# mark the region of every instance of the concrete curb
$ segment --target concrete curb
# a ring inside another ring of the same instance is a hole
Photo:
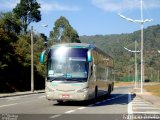
[[[27,95],[34,94],[44,93],[46,91],[42,90],[38,90],[38,91],[31,92],[31,91],[22,92],[8,93],[4,94],[0,94],[0,98],[4,98],[8,97],[19,96]]]

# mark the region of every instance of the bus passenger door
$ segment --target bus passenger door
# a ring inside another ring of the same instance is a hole
[[[91,97],[92,99],[95,95],[95,91],[96,81],[96,77],[95,70],[96,72],[95,67],[95,65],[93,64],[94,65],[90,65],[89,72],[90,70],[90,73],[88,81],[90,92]]]
[[[94,81],[96,81],[96,66],[97,65],[93,64],[93,71],[92,69]]]

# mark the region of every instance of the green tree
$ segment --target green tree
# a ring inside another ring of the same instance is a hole
[[[13,71],[12,71],[15,65],[17,69],[17,67],[16,58],[14,50],[14,45],[17,40],[18,40],[17,33],[18,33],[20,29],[17,27],[19,27],[16,20],[14,20],[14,17],[12,13],[0,13],[0,92],[7,92],[14,89],[15,91],[15,88],[10,84],[13,83],[13,77],[15,75]],[[9,79],[9,77],[12,78],[12,79]]]
[[[8,13],[0,13],[0,92],[8,92],[23,91],[30,90],[30,63],[31,58],[30,53],[30,33],[24,35],[20,35],[21,27],[21,21],[14,16],[14,13],[10,12]],[[39,59],[40,53],[43,49],[44,39],[46,38],[45,35],[41,35],[44,37],[35,37],[38,35],[34,35],[34,64],[35,70],[34,68],[35,74],[35,89],[43,89],[44,87],[44,80],[42,76],[43,75],[45,74],[44,67],[44,66],[39,63]]]
[[[71,26],[69,22],[65,17],[61,16],[55,23],[55,28],[54,26],[53,31],[50,32],[50,39],[53,45],[54,42],[58,43],[56,42],[68,42],[66,43],[71,42],[80,42],[79,37],[79,36],[76,30],[74,30],[72,26]]]
[[[40,4],[36,2],[38,1],[34,0],[21,0],[13,10],[13,11],[16,15],[22,22],[23,32],[25,33],[27,32],[27,28],[30,23],[33,22],[39,22],[41,19],[41,14],[39,8],[40,8]]]
[[[19,19],[17,19],[13,12],[10,12],[6,13],[0,13],[0,26],[4,31],[8,33],[12,33],[16,34],[16,35],[20,33],[21,29],[21,23]]]
[[[10,62],[12,57],[13,57],[14,51],[14,44],[18,39],[16,35],[19,33],[20,29],[19,25],[18,25],[17,21],[14,16],[11,12],[7,13],[0,13],[0,69],[4,69],[4,67],[7,67],[9,62]]]

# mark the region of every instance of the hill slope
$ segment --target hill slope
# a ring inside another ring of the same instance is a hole
[[[135,46],[134,41],[137,40],[138,46],[137,44],[137,49],[140,50],[141,38],[141,32],[140,30],[129,34],[124,34],[104,35],[84,36],[80,36],[80,38],[81,42],[90,43],[94,44],[105,52],[109,54],[115,59],[115,63],[116,79],[119,80],[124,80],[124,78],[126,78],[132,80],[131,77],[132,76],[133,77],[135,72],[134,63],[135,62],[134,53],[131,53],[125,50],[124,47],[126,47],[131,50],[135,50]],[[144,30],[144,52],[145,72],[145,78],[154,81],[158,81],[159,79],[159,71],[160,67],[159,63],[160,61],[160,55],[157,51],[159,48],[160,50],[160,25],[154,25],[156,26],[151,26],[145,29]],[[140,74],[140,52],[138,55],[138,64],[139,76]]]

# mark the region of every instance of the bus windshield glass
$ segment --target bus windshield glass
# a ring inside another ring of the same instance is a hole
[[[60,80],[77,81],[85,81],[87,80],[88,70],[87,53],[87,49],[81,48],[75,48],[61,47],[57,47],[59,48],[51,49],[48,55],[48,59],[47,63],[48,68],[47,70],[48,80]]]

